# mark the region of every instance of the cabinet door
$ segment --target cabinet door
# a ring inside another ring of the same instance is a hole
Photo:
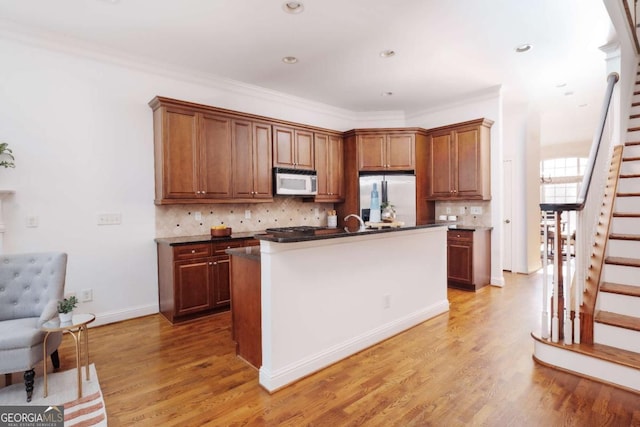
[[[451,132],[430,135],[429,148],[429,162],[430,178],[428,196],[431,199],[447,199],[452,197],[453,185],[452,178],[451,165],[453,160],[452,141]]]
[[[316,133],[314,136],[315,161],[317,174],[317,194],[315,198],[317,200],[321,200],[326,198],[330,195],[329,190],[329,178],[330,174],[329,167],[330,169],[329,158],[329,135]]]
[[[472,263],[473,245],[470,243],[449,240],[447,247],[448,273],[448,279],[452,281],[470,285],[473,285],[473,268]]]
[[[273,163],[274,167],[293,168],[295,163],[294,144],[295,138],[293,129],[279,126],[273,126],[273,139],[274,137],[273,146]]]
[[[231,119],[203,113],[200,117],[200,133],[199,137],[200,151],[199,171],[201,186],[198,196],[211,199],[232,197],[232,175],[231,171],[232,163],[232,138]]]
[[[233,157],[233,193],[235,198],[252,198],[254,190],[253,159],[252,123],[248,121],[234,120],[232,128],[234,148]]]
[[[388,170],[411,170],[415,169],[415,135],[408,133],[406,134],[392,134],[387,136],[386,146],[385,167]]]
[[[384,170],[384,162],[386,146],[386,135],[359,135],[357,141],[358,148],[359,166],[359,171],[375,171]]]
[[[212,269],[212,273],[213,281],[212,279],[213,297],[213,307],[229,306],[230,302],[230,260],[228,255],[227,256],[214,258]]]
[[[196,112],[174,108],[167,108],[164,115],[163,126],[163,198],[171,199],[180,198],[194,198],[199,190],[198,165],[197,124],[197,116]]]
[[[340,200],[343,198],[343,183],[344,179],[343,156],[343,138],[334,135],[329,136],[328,151],[328,189],[329,195],[331,195],[333,199]]]
[[[253,167],[254,189],[254,198],[268,199],[272,199],[272,148],[271,125],[264,123],[253,123]]]
[[[464,129],[454,132],[454,138],[456,157],[456,161],[453,168],[454,172],[455,197],[482,197],[481,170],[480,136],[479,129],[477,128]]]
[[[178,316],[196,313],[202,311],[209,309],[212,305],[212,296],[210,272],[211,267],[210,262],[211,258],[204,258],[199,260],[185,261],[179,261],[175,262],[175,315]]]
[[[314,156],[313,133],[308,131],[296,130],[295,133],[295,151],[294,164],[295,168],[299,169],[314,170],[315,167]]]

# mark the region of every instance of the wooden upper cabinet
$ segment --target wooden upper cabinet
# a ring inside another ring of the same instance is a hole
[[[156,172],[156,204],[199,203],[219,203],[265,201],[272,200],[272,151],[271,124],[244,118],[240,113],[163,98],[156,97],[149,103],[154,112],[154,149]]]
[[[195,112],[180,109],[164,108],[154,111],[154,122],[156,142],[155,146],[156,160],[156,198],[193,198],[199,190],[198,163],[199,151],[197,140],[197,116]],[[158,156],[162,161],[158,164]]]
[[[231,161],[232,155],[231,118],[205,114],[199,114],[200,130],[200,150],[199,173],[201,182],[198,197],[214,199],[219,198],[232,198]]]
[[[314,170],[315,166],[314,159],[313,136],[313,132],[289,127],[279,126],[273,126],[273,166],[278,167]]]
[[[332,135],[321,133],[314,133],[315,162],[317,175],[318,192],[314,200],[318,202],[338,202],[344,200],[343,189],[344,174],[343,163],[343,138],[336,135]]]
[[[404,133],[385,133],[359,134],[357,138],[358,149],[359,167],[359,171],[406,171],[415,169],[415,133],[411,132]]]
[[[450,200],[454,199],[463,200],[487,200],[491,199],[490,186],[490,128],[493,122],[485,119],[471,121],[432,130],[429,135],[428,166],[430,172],[427,199],[432,200]]]
[[[258,123],[242,120],[233,120],[233,176],[233,197],[238,199],[247,198],[272,198],[271,151],[271,125],[264,123]]]

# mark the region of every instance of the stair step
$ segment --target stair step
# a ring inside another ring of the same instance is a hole
[[[614,265],[626,266],[631,267],[640,267],[640,259],[635,258],[619,257],[605,257],[605,264]]]
[[[640,114],[631,114],[629,118],[632,119],[640,118]]]
[[[623,145],[627,146],[640,145],[640,141],[629,141],[631,142],[627,142]],[[631,117],[632,118],[640,118],[640,114],[636,114]]]
[[[549,345],[583,354],[592,357],[637,369],[640,369],[640,353],[625,350],[601,344],[588,344],[582,343],[578,344],[566,345],[562,342],[554,343],[549,340],[544,340],[544,343]],[[542,341],[542,339],[534,335],[534,339]]]
[[[638,285],[638,268],[634,266],[615,264],[604,264],[601,274],[601,282],[607,282],[631,285],[631,286]],[[616,243],[612,241],[611,244]]]
[[[631,213],[633,211],[629,211],[621,212],[616,210],[612,215],[610,226],[609,233],[618,234],[633,234],[637,233],[640,228],[640,218],[639,214]],[[635,201],[635,198],[631,199]],[[625,200],[623,199],[617,199],[620,200]]]
[[[620,212],[615,212],[611,215],[614,217],[621,218],[640,218],[640,213]],[[622,197],[626,197],[625,194],[634,194],[634,196],[640,196],[640,194],[628,193],[620,193],[623,194],[618,196]]]
[[[600,291],[610,293],[629,296],[634,297],[640,297],[640,286],[636,286],[630,285],[613,283],[607,282],[603,282],[600,286]]]
[[[597,310],[594,321],[603,324],[622,328],[635,331],[640,331],[640,318],[633,316],[623,315],[615,313],[604,311],[598,311]]]
[[[609,235],[609,239],[620,240],[627,240],[640,241],[640,235],[634,234],[621,234],[613,233]]]
[[[640,194],[637,196],[622,196],[619,194],[615,197],[614,208],[615,212],[640,212]],[[621,233],[624,234],[634,234],[636,231],[632,231],[629,233]]]
[[[621,179],[629,179],[640,178],[640,174],[634,173],[636,174],[620,174],[619,177]]]
[[[618,193],[617,192],[616,197],[640,197],[640,193]]]
[[[627,132],[635,132],[640,131],[640,127],[631,127],[627,129]]]

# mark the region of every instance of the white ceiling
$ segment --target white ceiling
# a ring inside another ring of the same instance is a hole
[[[598,111],[605,85],[604,54],[597,48],[610,40],[611,26],[602,0],[537,0],[528,2],[507,0],[305,0],[303,14],[285,14],[280,0],[0,0],[0,17],[8,24],[55,37],[87,44],[100,51],[122,54],[251,84],[356,112],[391,111],[418,112],[501,88],[507,102],[529,102],[543,109],[574,109],[585,103]],[[514,48],[524,43],[533,44],[533,50],[523,54],[514,53]],[[296,56],[300,61],[294,65],[284,64],[280,59],[285,56]],[[398,53],[392,58],[383,58],[378,54],[387,48]],[[393,92],[393,96],[380,96],[387,91]]]

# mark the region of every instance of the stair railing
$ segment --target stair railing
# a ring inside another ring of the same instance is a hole
[[[613,147],[612,141],[613,129],[609,113],[614,87],[619,79],[618,73],[610,73],[607,79],[607,85],[599,122],[593,140],[587,165],[576,201],[568,203],[541,203],[540,207],[544,220],[543,229],[543,300],[541,318],[541,336],[547,340],[550,336],[553,343],[564,339],[564,344],[581,343],[581,330],[580,307],[583,302],[585,283],[589,267],[590,250],[593,246],[598,226],[599,217],[607,180],[609,164]],[[570,219],[572,210],[576,212],[576,227],[573,242],[575,250],[574,261],[575,276],[572,281]],[[553,255],[553,275],[549,276],[547,245],[552,240]],[[567,219],[567,233],[564,239],[562,235],[562,216],[565,211]],[[547,218],[551,218],[555,231],[552,238],[548,232]],[[566,263],[563,257],[563,240],[566,240]],[[549,280],[552,284],[552,295],[549,299]]]

